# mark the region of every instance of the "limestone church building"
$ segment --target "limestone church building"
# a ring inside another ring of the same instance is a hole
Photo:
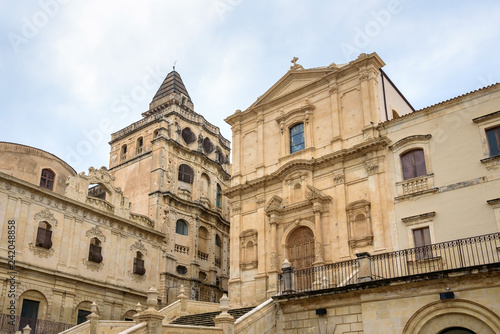
[[[349,62],[306,69],[294,58],[289,69],[249,107],[235,112],[224,119],[232,128],[232,144],[198,113],[178,72],[170,72],[139,121],[111,135],[109,167],[78,174],[59,158],[35,148],[7,142],[0,143],[0,276],[2,280],[0,331],[13,330],[6,325],[10,310],[9,226],[16,225],[15,301],[16,331],[29,323],[33,333],[200,333],[437,334],[500,333],[500,84],[491,85],[416,111],[384,71],[384,62],[376,53],[363,54]]]

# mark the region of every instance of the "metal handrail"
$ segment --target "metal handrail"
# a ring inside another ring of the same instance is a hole
[[[368,261],[361,264],[361,259],[357,259],[297,270],[293,268],[289,268],[278,276],[278,294],[305,292],[329,288],[353,285],[363,282],[398,278],[443,271],[467,268],[489,264],[500,263],[500,233],[494,233],[485,235],[471,237],[433,244],[426,246],[407,249],[364,257]],[[363,270],[368,271],[369,275],[359,275],[362,264],[366,266]]]

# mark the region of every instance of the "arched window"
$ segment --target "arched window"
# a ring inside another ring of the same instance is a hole
[[[52,237],[51,225],[46,222],[40,222],[39,224],[36,241],[36,246],[41,247],[46,249],[50,249],[52,246],[51,235]]]
[[[199,251],[204,253],[208,253],[209,233],[207,229],[205,227],[201,226],[199,229],[198,234],[198,247]]]
[[[305,148],[304,131],[304,123],[300,123],[295,125],[290,128],[290,153],[294,153],[304,149]]]
[[[103,258],[101,254],[101,243],[99,239],[95,237],[93,238],[92,238],[90,242],[89,253],[88,261],[94,262],[97,263],[101,263],[103,259]]]
[[[178,180],[184,182],[191,184],[193,183],[194,176],[194,172],[192,168],[189,166],[185,164],[181,164],[179,167]]]
[[[187,236],[188,234],[188,227],[187,223],[183,220],[178,220],[176,224],[176,233],[179,234]]]
[[[120,160],[122,161],[126,160],[127,150],[127,145],[125,144],[123,145],[122,146],[120,152]]]
[[[143,151],[143,137],[139,137],[137,140],[136,145],[136,154],[141,154]]]
[[[424,153],[423,149],[415,149],[401,155],[401,160],[403,175],[403,179],[406,180],[417,177],[422,176],[427,174],[426,169]]]
[[[133,273],[136,274],[140,275],[144,275],[146,271],[144,266],[144,262],[143,255],[141,252],[137,251],[134,260]]]
[[[53,190],[54,183],[55,177],[55,173],[49,169],[43,169],[41,174],[40,185],[42,187],[51,190]]]
[[[216,191],[216,206],[220,208],[222,205],[222,190],[219,184],[217,184]]]
[[[217,234],[216,233],[215,240],[215,264],[217,267],[221,267],[222,248],[222,242],[220,236]]]

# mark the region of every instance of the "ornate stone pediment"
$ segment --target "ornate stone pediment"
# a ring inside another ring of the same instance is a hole
[[[139,251],[145,255],[147,255],[147,250],[145,246],[144,245],[141,240],[137,240],[132,246],[131,244],[130,250],[133,251]]]
[[[39,212],[34,215],[34,218],[36,222],[46,221],[48,223],[52,226],[57,226],[57,221],[50,210],[48,209],[46,209]]]
[[[306,194],[307,199],[311,200],[315,200],[318,199],[321,201],[329,201],[332,199],[331,197],[324,194],[318,189],[313,186],[309,185],[306,185],[309,191]]]
[[[283,205],[283,199],[280,197],[276,195],[274,195],[269,201],[267,205],[266,206],[265,211],[268,212],[275,210],[281,209]]]
[[[90,238],[97,237],[100,241],[105,242],[106,240],[106,238],[99,226],[95,226],[86,232],[86,236]]]

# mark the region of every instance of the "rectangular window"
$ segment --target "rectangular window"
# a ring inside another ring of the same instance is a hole
[[[304,125],[305,124],[301,123],[290,128],[290,153],[294,153],[304,149],[305,148],[304,131]]]
[[[423,259],[432,257],[431,242],[430,235],[430,231],[429,227],[422,228],[413,230],[413,234],[415,247],[415,251],[416,259]]]
[[[417,177],[422,176],[427,174],[426,170],[425,161],[424,151],[421,149],[416,149],[401,155],[401,160],[403,175],[403,179],[406,180]]]
[[[500,126],[494,128],[486,130],[486,134],[488,142],[491,157],[500,155]]]

